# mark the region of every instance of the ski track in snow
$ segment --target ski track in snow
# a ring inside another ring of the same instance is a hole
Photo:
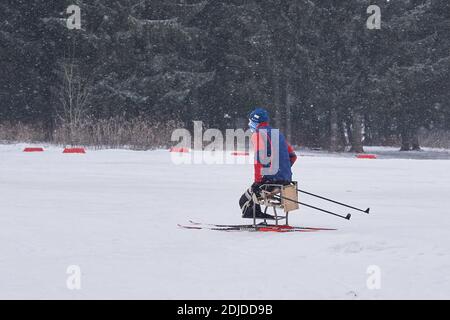
[[[338,231],[303,233],[221,232],[206,230],[185,230],[177,227],[178,223],[187,224],[189,219],[207,223],[238,224],[250,222],[240,218],[238,199],[251,182],[253,172],[252,165],[174,165],[168,151],[89,150],[85,155],[62,154],[62,148],[51,147],[43,153],[22,153],[23,145],[14,145],[0,145],[0,298],[58,299],[122,298],[157,299],[339,299],[450,298],[450,211],[450,162],[446,160],[381,159],[367,160],[318,154],[300,157],[294,167],[294,176],[303,189],[364,208],[371,206],[371,215],[354,212],[351,220],[347,221],[305,208],[291,214],[290,223],[297,226],[338,228]],[[78,265],[81,269],[81,290],[69,290],[66,286],[68,265]],[[366,269],[372,265],[380,266],[381,274],[381,289],[369,290],[366,284],[369,275]],[[352,211],[300,194],[302,201],[341,213]]]

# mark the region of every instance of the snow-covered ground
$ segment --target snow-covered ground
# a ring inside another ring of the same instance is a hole
[[[21,152],[23,145],[0,145],[0,298],[76,299],[91,298],[208,299],[307,299],[450,298],[450,160],[396,159],[381,156],[378,160],[366,160],[309,152],[300,157],[294,168],[294,173],[302,188],[364,208],[370,206],[373,213],[369,215],[354,213],[350,222],[303,207],[291,216],[291,225],[333,227],[339,231],[310,233],[276,233],[226,232],[178,229],[177,224],[193,219],[201,222],[242,223],[237,201],[252,179],[252,167],[248,165],[174,165],[167,150],[143,152],[123,150],[88,151],[85,155],[61,154],[61,148],[52,147],[43,153],[30,154]],[[66,285],[67,269],[71,264],[81,268],[81,290],[69,290]],[[350,211],[304,196],[302,201],[345,213]],[[380,289],[369,289],[367,279],[376,277],[367,271],[380,270]]]

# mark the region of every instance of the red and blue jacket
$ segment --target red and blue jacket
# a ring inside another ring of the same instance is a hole
[[[291,167],[297,159],[297,157],[293,148],[286,140],[282,133],[278,129],[274,129],[269,126],[267,122],[264,122],[259,124],[255,132],[253,133],[251,138],[255,154],[254,169],[254,182],[260,183],[277,182],[292,182],[292,174]],[[272,139],[278,139],[275,141]]]

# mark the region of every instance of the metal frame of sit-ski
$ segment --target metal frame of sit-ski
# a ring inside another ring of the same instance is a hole
[[[264,212],[266,214],[269,208],[272,207],[275,219],[275,225],[278,226],[280,220],[285,220],[285,225],[288,225],[288,217],[290,212],[299,209],[297,181],[292,181],[289,185],[277,184],[273,184],[269,183],[261,185],[261,190],[259,198],[254,192],[252,196],[253,204],[253,225],[256,226],[256,205],[258,204],[265,207]],[[276,209],[281,209],[286,214],[283,216],[279,216]],[[267,219],[263,219],[265,224],[267,224]],[[270,191],[266,190],[268,189],[273,189]]]

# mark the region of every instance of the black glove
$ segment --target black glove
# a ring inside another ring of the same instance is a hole
[[[254,183],[253,183],[251,187],[252,193],[256,194],[258,197],[260,194],[261,189],[260,188],[261,186],[262,185],[256,182]]]

